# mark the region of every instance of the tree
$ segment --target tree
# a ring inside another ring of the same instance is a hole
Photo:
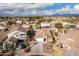
[[[67,33],[68,31],[68,29],[66,29],[65,28],[64,33]]]
[[[35,31],[31,25],[30,24],[30,29],[26,32],[28,33],[26,33],[29,38],[30,39],[34,37],[35,35]]]
[[[76,28],[76,25],[70,25],[70,28]]]
[[[30,41],[27,35],[26,36],[25,42],[26,48],[30,45],[29,44]]]
[[[56,37],[58,36],[58,32],[54,32]]]
[[[46,20],[49,22],[50,22],[53,20],[51,19]]]
[[[62,23],[55,23],[55,25],[54,23],[55,27],[61,29],[59,28],[63,28],[63,27]]]
[[[62,23],[56,23],[54,24],[55,26],[58,30],[59,33],[63,27]]]
[[[71,18],[70,22],[73,23],[75,23],[75,19]]]
[[[15,21],[13,20],[8,20],[7,23],[9,25],[15,24]]]
[[[34,38],[35,34],[35,32],[32,26],[30,24],[30,29],[27,31],[26,36],[25,42],[26,46],[26,48],[30,46],[30,40],[31,42]],[[29,48],[30,49],[26,49],[26,53],[27,52],[31,49]]]
[[[55,40],[54,31],[53,33],[50,29],[50,32],[52,36],[52,43],[56,43],[56,38]]]

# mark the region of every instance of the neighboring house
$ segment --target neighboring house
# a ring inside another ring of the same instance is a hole
[[[70,27],[71,28],[75,29],[76,28],[76,24],[72,24],[71,22]]]
[[[5,22],[0,22],[1,25],[7,25],[7,23]]]
[[[63,27],[64,27],[71,25],[67,22],[63,22]]]
[[[50,32],[48,31],[50,30],[44,29],[38,29],[36,32],[36,33],[35,37],[37,41],[50,42],[52,40],[52,36]]]
[[[30,26],[26,24],[23,24],[22,27],[28,29],[29,29]]]
[[[50,23],[46,22],[43,22],[39,25],[41,25],[41,28],[50,28],[51,24],[50,26]]]
[[[16,28],[18,29],[8,34],[8,37],[11,37],[12,36],[20,40],[24,40],[26,37],[26,35],[27,29],[26,29],[22,27],[18,27],[20,28]]]
[[[3,31],[7,30],[9,28],[5,25],[0,25],[0,30]]]
[[[70,32],[61,36],[59,36],[59,43],[60,41],[63,45],[64,50],[65,48],[65,55],[72,56],[78,56],[79,54],[79,30],[75,30],[75,31]]]
[[[22,24],[22,20],[17,20],[16,23],[18,24]]]
[[[79,29],[79,25],[77,23],[76,28],[77,29]]]
[[[36,24],[34,23],[35,24],[31,24],[33,28],[36,28]]]
[[[26,40],[26,35],[27,29],[20,26],[21,27],[17,28],[18,29],[8,34],[8,39],[9,43],[13,43],[12,42],[16,44],[16,47],[20,49],[21,48],[25,48],[26,47],[24,43],[25,38]]]
[[[17,30],[21,25],[22,24],[14,24],[12,25],[7,29],[10,30],[11,32]]]

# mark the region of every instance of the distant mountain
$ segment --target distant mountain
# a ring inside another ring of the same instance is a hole
[[[53,14],[55,15],[50,15],[53,16],[79,16],[79,14]]]
[[[0,16],[79,16],[79,14],[59,14],[47,15],[16,15],[6,14],[0,13]]]

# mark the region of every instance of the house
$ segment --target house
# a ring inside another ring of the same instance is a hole
[[[60,41],[63,45],[64,51],[65,49],[65,54],[69,56],[78,56],[79,54],[79,30],[75,30],[75,31],[68,32],[68,33],[61,36],[59,36],[59,43]]]
[[[17,19],[16,24],[22,24],[22,20],[18,20]]]
[[[76,24],[72,24],[71,22],[70,27],[71,28],[75,29],[76,28]]]
[[[31,24],[33,28],[36,28],[36,24],[34,23],[35,24]]]
[[[50,42],[52,40],[52,36],[48,29],[38,29],[36,32],[36,33],[35,37],[37,41]]]
[[[9,37],[13,36],[14,37],[20,40],[24,40],[26,36],[27,29],[20,26],[20,27],[16,29],[16,30],[9,33],[8,36]]]
[[[27,32],[27,28],[23,28],[21,25],[19,28],[17,28],[18,31],[26,33],[24,32]]]
[[[65,27],[70,25],[71,24],[67,22],[63,22],[63,26]]]
[[[79,25],[77,23],[76,28],[77,29],[79,29]]]
[[[18,28],[22,25],[20,24],[14,24],[12,25],[7,29],[12,32],[13,31],[17,30],[17,28]]]
[[[47,22],[43,22],[39,25],[41,25],[41,28],[50,28],[50,23]]]
[[[22,24],[22,27],[28,29],[29,29],[30,26],[26,24]]]
[[[0,22],[0,25],[7,25],[7,23],[3,21],[4,22]]]
[[[11,42],[15,43],[17,48],[25,48],[26,47],[24,43],[24,41],[26,37],[26,35],[27,29],[23,27],[20,25],[18,27],[17,25],[17,29],[14,25],[13,29],[15,30],[9,32],[8,35],[8,39],[9,43],[13,43]]]
[[[21,27],[17,28],[18,29],[8,34],[8,38],[10,39],[8,39],[11,44],[12,42],[15,43],[17,48],[25,48],[26,47],[24,43],[25,38],[26,40],[26,35],[27,29],[20,26]]]
[[[5,25],[0,25],[0,30],[3,31],[7,30],[9,28]]]

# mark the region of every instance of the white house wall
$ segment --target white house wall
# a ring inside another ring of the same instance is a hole
[[[25,39],[26,36],[26,33],[19,31],[15,31],[10,33],[9,32],[8,37],[14,36],[12,37],[14,37],[18,39]],[[24,36],[21,36],[21,34],[25,34]]]

